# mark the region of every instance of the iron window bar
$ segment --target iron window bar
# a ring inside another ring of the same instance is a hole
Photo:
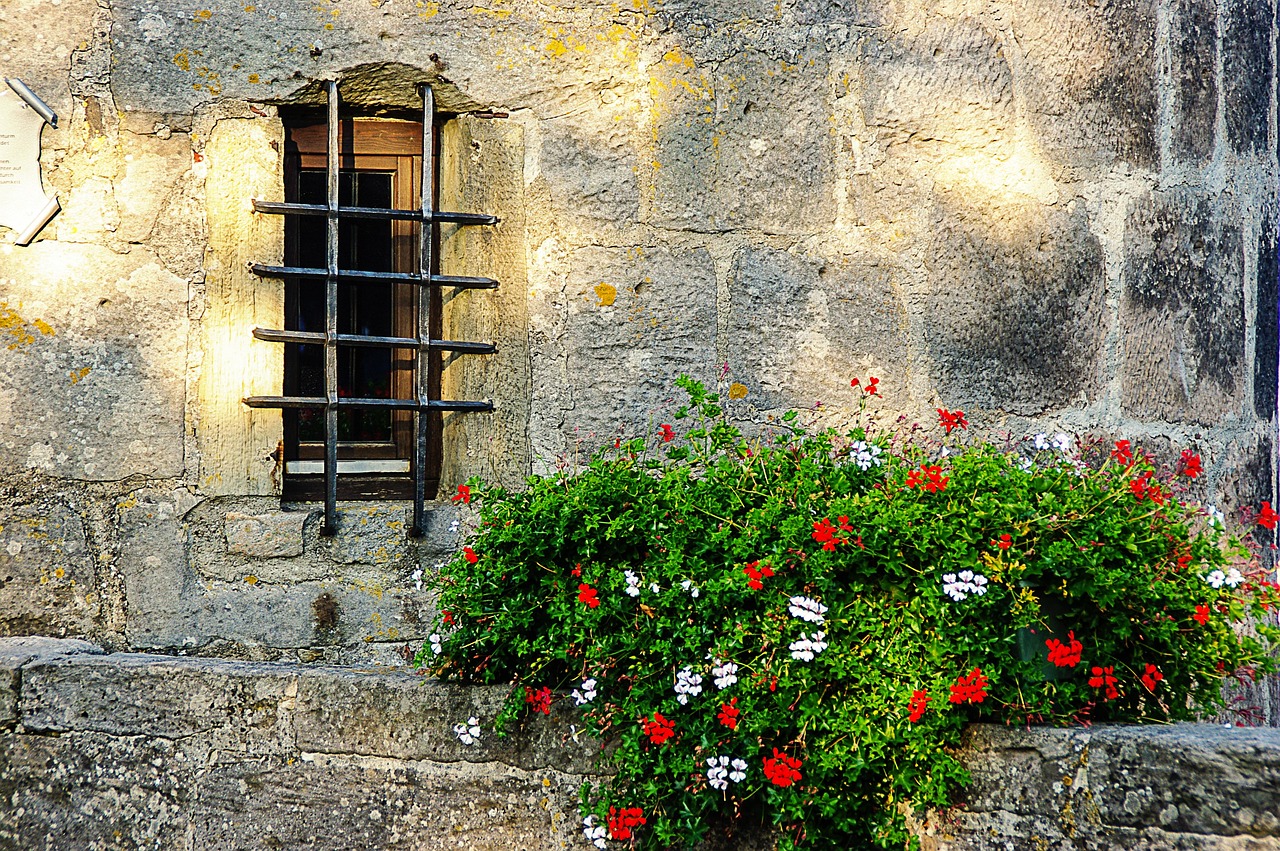
[[[312,278],[325,280],[325,332],[313,332],[255,328],[253,337],[269,342],[323,344],[325,355],[325,396],[252,396],[242,400],[248,407],[325,410],[323,471],[325,488],[325,519],[322,534],[336,534],[338,459],[338,412],[343,409],[386,409],[414,411],[414,439],[413,453],[414,495],[413,520],[408,533],[415,537],[423,534],[429,433],[428,411],[480,412],[493,410],[492,402],[433,399],[429,369],[434,352],[447,351],[462,354],[490,354],[497,350],[491,343],[434,339],[430,336],[431,308],[426,288],[436,286],[481,289],[494,289],[499,283],[490,278],[432,274],[434,226],[440,222],[462,225],[494,225],[499,219],[491,215],[434,210],[435,178],[433,136],[434,94],[429,85],[422,85],[423,119],[420,210],[339,206],[338,81],[327,81],[327,201],[326,205],[253,201],[254,212],[269,214],[327,216],[326,269],[251,264],[250,269],[259,276]],[[419,272],[415,274],[346,270],[339,267],[339,221],[345,217],[419,221]],[[419,285],[414,337],[341,334],[337,328],[340,281],[410,283]],[[414,399],[341,397],[338,392],[338,346],[406,348],[416,350]]]

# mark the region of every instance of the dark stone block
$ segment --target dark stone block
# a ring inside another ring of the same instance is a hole
[[[1254,409],[1257,417],[1269,421],[1275,416],[1277,408],[1277,383],[1280,378],[1277,373],[1280,362],[1280,317],[1278,311],[1280,264],[1277,257],[1277,222],[1275,205],[1268,205],[1263,217],[1258,240],[1256,323],[1254,377]]]
[[[1274,17],[1272,0],[1240,0],[1227,5],[1228,17],[1223,40],[1223,82],[1225,93],[1226,124],[1227,134],[1233,151],[1242,155],[1263,153],[1267,147],[1273,66],[1271,51],[1271,39]]]
[[[1071,211],[1035,206],[993,207],[977,212],[959,203],[940,214],[933,246],[932,296],[926,305],[925,342],[937,369],[936,380],[944,401],[1032,415],[1062,407],[1083,393],[1092,398],[1100,374],[1099,357],[1104,336],[1104,264],[1101,246],[1089,228],[1083,204]]]
[[[1175,156],[1182,161],[1202,163],[1212,155],[1217,113],[1216,49],[1217,45],[1217,0],[1178,0],[1175,13],[1175,32],[1172,40],[1175,93],[1173,140]]]
[[[1126,227],[1128,239],[1122,318],[1126,346],[1121,373],[1124,412],[1141,419],[1210,424],[1220,421],[1228,412],[1240,409],[1244,355],[1244,311],[1242,293],[1242,237],[1229,205],[1179,192],[1157,192],[1133,205]]]

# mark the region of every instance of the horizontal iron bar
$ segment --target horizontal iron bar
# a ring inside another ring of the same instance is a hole
[[[500,221],[499,217],[487,214],[440,211],[432,211],[428,220],[421,210],[405,210],[389,208],[361,207],[339,207],[336,214],[340,217],[429,221],[470,225],[493,225]],[[325,216],[330,212],[325,205],[315,204],[289,203],[258,201],[253,199],[254,212],[273,214],[287,214]]]
[[[441,340],[420,341],[411,337],[403,337],[338,334],[336,340],[337,345],[372,347],[409,348],[415,349],[420,346],[468,354],[491,354],[496,352],[496,347],[493,343]],[[322,332],[291,331],[255,328],[252,335],[257,339],[272,342],[295,343],[324,345],[326,335]]]
[[[493,411],[492,402],[482,401],[462,401],[360,398],[342,397],[337,400],[336,407],[340,409],[347,408],[384,408],[408,410],[429,410],[475,412]],[[256,408],[327,408],[327,400],[321,397],[257,396],[242,399],[245,405]]]
[[[431,275],[429,280],[417,274],[352,270],[339,270],[337,275],[340,280],[352,280],[380,282],[426,284],[473,289],[493,289],[498,287],[498,282],[492,278],[438,275]],[[260,264],[250,264],[250,270],[257,275],[267,277],[297,277],[323,279],[327,277],[327,271],[323,269],[299,267],[275,266]]]

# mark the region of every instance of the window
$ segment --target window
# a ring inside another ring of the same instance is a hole
[[[255,329],[254,337],[284,344],[283,396],[245,398],[246,405],[284,409],[285,499],[325,499],[325,532],[335,532],[337,498],[397,497],[415,499],[411,535],[421,531],[424,501],[434,498],[439,479],[441,411],[491,411],[490,402],[440,400],[441,353],[492,354],[493,344],[441,340],[441,287],[492,288],[498,283],[490,278],[446,276],[438,269],[438,224],[483,225],[497,222],[491,215],[436,211],[437,122],[431,89],[424,86],[421,122],[340,115],[337,82],[329,82],[327,115],[286,122],[285,203],[253,202],[256,212],[285,215],[285,266],[253,265],[255,274],[285,279],[285,329]]]

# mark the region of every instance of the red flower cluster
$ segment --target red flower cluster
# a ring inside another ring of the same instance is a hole
[[[1057,639],[1050,639],[1045,642],[1048,649],[1048,661],[1058,667],[1073,667],[1080,662],[1083,646],[1074,636],[1074,631],[1068,631],[1068,643],[1064,644]]]
[[[1089,686],[1093,688],[1105,688],[1105,699],[1112,700],[1119,697],[1119,692],[1116,687],[1117,679],[1114,675],[1114,670],[1112,666],[1103,667],[1095,666],[1091,669],[1092,675],[1088,681]]]
[[[1262,508],[1255,521],[1260,525],[1271,530],[1275,530],[1277,525],[1277,521],[1280,517],[1273,509],[1269,501],[1262,502]]]
[[[736,706],[737,698],[735,697],[727,704],[722,704],[716,719],[723,725],[731,730],[735,730],[740,716],[740,711]]]
[[[1118,461],[1123,464],[1128,465],[1133,464],[1134,458],[1132,453],[1131,442],[1128,440],[1119,440],[1115,442],[1115,447],[1111,453],[1111,458]]]
[[[879,379],[875,377],[868,377],[867,382],[862,388],[862,392],[869,396],[878,395],[878,391],[877,387]],[[859,388],[860,382],[859,378],[853,378],[850,383],[852,388]]]
[[[617,840],[626,840],[632,838],[632,829],[646,823],[642,809],[638,807],[624,808],[620,810],[610,806],[607,822],[611,839]]]
[[[815,541],[822,544],[823,550],[834,551],[838,544],[848,544],[848,538],[836,536],[837,529],[831,522],[829,518],[825,518],[820,522],[814,522],[812,536]],[[847,516],[839,516],[838,521],[840,531],[852,533],[853,529],[849,523]]]
[[[773,569],[767,564],[761,566],[759,561],[755,561],[747,564],[743,569],[744,574],[748,577],[748,586],[755,590],[763,590],[763,578],[773,577],[774,573]]]
[[[911,471],[908,475],[906,483],[909,488],[913,489],[919,487],[926,492],[939,492],[945,489],[949,481],[949,476],[945,477],[941,475],[942,467],[934,465],[922,465],[919,471]]]
[[[1192,616],[1194,620],[1202,626],[1206,624],[1210,618],[1210,610],[1207,604],[1198,604],[1196,607],[1195,614]]]
[[[455,504],[460,502],[464,504],[469,504],[471,497],[471,492],[468,485],[458,485],[457,492],[450,500]]]
[[[940,419],[940,424],[948,436],[954,428],[967,429],[968,423],[962,410],[949,411],[944,408],[938,408],[936,409]]]
[[[659,426],[660,435],[662,442],[666,443],[670,442],[674,439],[675,434],[672,428],[669,424],[663,424]]]
[[[908,706],[909,715],[908,719],[910,723],[917,723],[925,713],[927,709],[927,705],[930,699],[927,694],[927,690],[914,690]]]
[[[986,688],[989,682],[987,677],[983,675],[980,668],[976,667],[968,674],[958,678],[957,682],[950,687],[950,702],[958,704],[967,702],[972,703],[981,703],[987,695]]]
[[[1144,674],[1141,677],[1141,681],[1148,690],[1154,692],[1156,685],[1165,678],[1155,665],[1147,663]]]
[[[1130,481],[1130,488],[1136,500],[1140,502],[1145,498],[1149,498],[1158,505],[1163,505],[1169,495],[1161,489],[1159,483],[1151,483],[1151,472],[1146,472],[1137,478]]]
[[[549,687],[545,687],[535,690],[530,687],[526,686],[526,701],[531,707],[533,712],[549,715],[552,696]]]
[[[1189,478],[1195,478],[1203,472],[1201,460],[1200,456],[1189,449],[1185,449],[1181,453],[1179,472]]]
[[[995,546],[1002,550],[1007,550],[1011,547],[1012,539],[1010,534],[1006,533],[1001,535],[998,540],[994,539],[990,542],[992,546]]]
[[[649,737],[650,741],[655,744],[661,745],[669,739],[674,736],[674,722],[665,718],[660,713],[655,712],[652,719],[646,718],[641,719],[641,723],[644,734]]]
[[[449,626],[457,624],[453,612],[449,610],[444,610],[441,612],[443,625]]]
[[[476,564],[480,560],[478,556],[470,546],[466,546],[463,550],[464,557],[469,564]]]
[[[766,757],[763,761],[763,771],[766,777],[776,786],[787,787],[802,779],[800,769],[802,764],[800,760],[779,752],[777,748],[773,748],[773,757]]]
[[[578,601],[583,603],[589,608],[593,609],[597,607],[600,601],[597,597],[597,590],[585,583],[578,585]]]
[[[575,563],[574,568],[570,571],[572,576],[576,578],[580,578],[582,574],[581,567],[581,563]]]

